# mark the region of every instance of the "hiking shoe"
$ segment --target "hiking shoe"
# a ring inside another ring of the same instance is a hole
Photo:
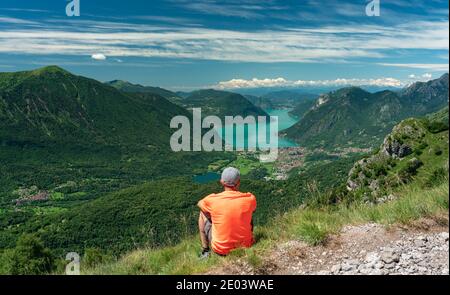
[[[208,247],[207,249],[203,249],[199,257],[199,258],[203,260],[204,259],[208,259],[210,255],[210,250]]]

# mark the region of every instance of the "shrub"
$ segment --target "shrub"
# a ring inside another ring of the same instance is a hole
[[[402,145],[404,142],[402,138],[397,136],[394,136],[394,140],[400,145]]]
[[[368,170],[369,169],[364,169],[363,172],[364,176],[368,177],[367,178],[371,179],[373,175],[372,171]]]
[[[443,152],[441,148],[439,147],[435,147],[434,150],[434,154],[438,156],[442,155]]]
[[[397,165],[396,160],[392,158],[388,158],[387,163],[387,165],[393,168],[394,167]]]
[[[310,244],[315,246],[323,243],[327,237],[328,233],[327,229],[323,227],[319,224],[314,222],[304,222],[299,225],[297,229],[297,233],[301,238],[301,239]]]
[[[108,256],[103,254],[99,249],[93,248],[86,248],[85,251],[84,256],[82,261],[83,265],[88,267],[91,268],[106,262],[108,260]]]
[[[424,150],[427,146],[428,148],[428,144],[426,142],[422,142],[417,148],[421,150]]]
[[[438,133],[449,129],[449,126],[446,124],[442,122],[438,122],[434,121],[435,122],[429,122],[427,125],[427,129],[432,133]]]
[[[415,158],[414,158],[408,162],[405,167],[404,167],[399,171],[398,175],[401,181],[405,183],[406,183],[412,180],[412,177],[416,175],[417,174],[417,170],[423,165],[423,162]]]
[[[425,187],[433,187],[441,184],[447,181],[448,179],[448,170],[442,167],[438,168],[437,168],[430,174],[425,182]]]
[[[19,238],[15,249],[10,254],[8,259],[6,268],[8,273],[14,275],[37,275],[50,273],[55,269],[54,258],[49,249],[44,247],[42,241],[34,235],[26,234]]]
[[[257,180],[261,180],[265,178],[267,176],[269,176],[269,173],[266,167],[259,167],[250,171],[247,175],[248,178]]]
[[[356,165],[354,170],[355,174],[359,174],[362,170],[361,166],[359,164],[357,165]]]
[[[383,176],[387,175],[388,166],[383,163],[374,163],[372,167],[373,171],[376,177]]]
[[[11,259],[13,251],[12,249],[7,249],[0,253],[0,275],[6,275],[10,274],[10,269]]]

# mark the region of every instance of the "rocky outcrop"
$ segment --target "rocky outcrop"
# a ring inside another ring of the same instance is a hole
[[[386,138],[384,141],[383,146],[383,151],[385,154],[394,158],[403,158],[406,156],[410,155],[412,152],[412,148],[406,144],[402,144],[396,140],[391,140],[390,138]]]
[[[387,199],[387,195],[380,195],[386,176],[396,163],[411,155],[421,144],[428,131],[424,125],[417,119],[407,119],[395,126],[392,131],[384,140],[378,152],[367,158],[357,162],[350,171],[347,183],[347,190],[352,191],[359,189],[364,189],[368,191],[372,197],[379,198],[383,198]],[[414,171],[420,167],[420,161],[414,158],[408,165],[409,168],[415,167]]]
[[[386,137],[381,147],[381,151],[385,154],[391,157],[396,159],[400,159],[405,157],[409,155],[413,152],[413,148],[412,143],[419,141],[425,134],[426,130],[417,120],[413,119],[408,119],[395,126],[391,134]]]

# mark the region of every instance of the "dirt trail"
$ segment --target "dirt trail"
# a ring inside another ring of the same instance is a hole
[[[394,226],[388,228],[378,224],[368,224],[356,226],[348,226],[342,229],[341,234],[331,236],[324,245],[313,247],[299,241],[291,241],[281,244],[265,257],[260,267],[254,268],[243,259],[239,259],[212,271],[211,274],[320,274],[324,275],[339,274],[360,274],[377,275],[400,274],[449,274],[449,239],[448,216],[436,220],[423,219],[408,227]]]

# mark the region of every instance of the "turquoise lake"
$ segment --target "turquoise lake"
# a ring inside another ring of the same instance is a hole
[[[298,119],[289,115],[289,109],[268,109],[270,110],[265,110],[269,115],[278,117],[278,131],[281,131],[290,127],[299,121]],[[214,181],[218,181],[220,178],[220,174],[213,172],[208,172],[203,174],[194,176],[194,181],[197,183],[208,183]],[[233,141],[233,147],[248,147],[248,132],[244,128],[244,140]],[[298,145],[296,143],[284,138],[279,138],[278,147],[294,147]],[[224,126],[221,131],[222,136],[228,130]],[[269,137],[269,130],[270,122],[266,123],[267,132]],[[237,132],[237,138],[243,134],[241,133]]]
[[[250,127],[256,127],[257,132],[250,137],[248,133],[248,128],[234,128],[235,137],[233,142],[231,142],[225,138],[225,142],[229,145],[233,145],[234,148],[243,148],[254,147],[253,142],[257,142],[257,138],[259,137],[260,129],[258,123],[250,125]],[[266,112],[271,116],[278,116],[278,130],[279,132],[292,126],[299,121],[298,119],[290,115],[289,116],[290,109],[267,109]],[[293,147],[298,146],[296,143],[288,139],[278,137],[278,147]],[[219,134],[221,134],[223,139],[226,132],[232,132],[231,126],[224,126]],[[266,122],[266,136],[269,140],[270,136],[270,126],[271,122]],[[273,147],[276,145],[271,145],[269,146]]]

